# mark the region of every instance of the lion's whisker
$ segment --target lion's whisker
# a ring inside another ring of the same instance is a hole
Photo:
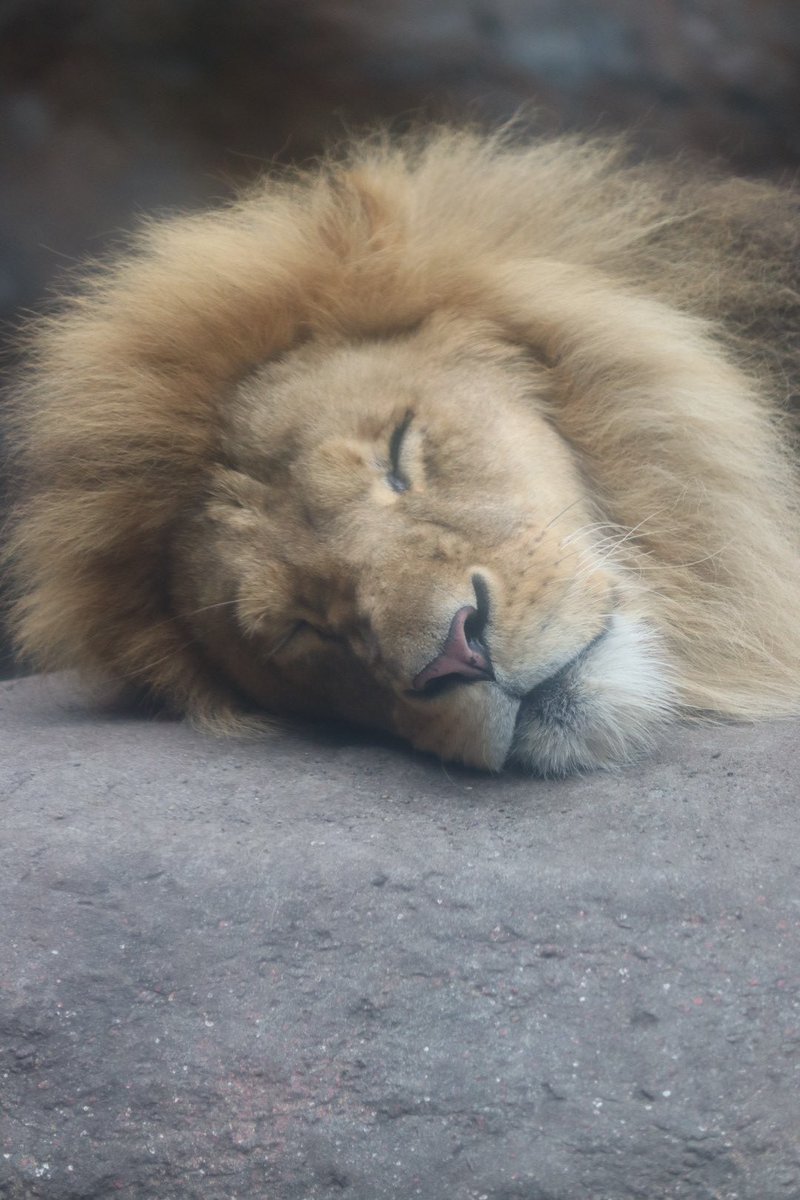
[[[581,502],[581,498],[578,498],[567,505],[543,527],[542,532],[546,532],[549,529],[568,512]]]

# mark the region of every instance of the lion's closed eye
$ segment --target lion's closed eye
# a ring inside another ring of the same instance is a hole
[[[300,618],[294,625],[291,637],[292,641],[305,638],[316,642],[320,642],[330,645],[346,645],[346,638],[342,635],[321,625]]]
[[[387,476],[387,481],[392,490],[398,493],[402,493],[408,491],[412,485],[409,472],[410,464],[409,440],[408,435],[414,413],[409,410],[404,416],[401,422],[393,430],[389,443],[389,466]]]

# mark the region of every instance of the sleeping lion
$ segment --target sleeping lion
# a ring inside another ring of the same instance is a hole
[[[41,668],[74,667],[115,684],[134,685],[208,726],[238,730],[258,714],[330,716],[394,732],[421,750],[492,771],[511,763],[548,776],[631,761],[679,716],[754,718],[800,713],[800,565],[792,390],[798,380],[797,202],[790,192],[762,184],[686,175],[682,167],[630,164],[621,145],[571,139],[521,144],[514,136],[437,129],[399,141],[375,136],[307,171],[267,178],[228,207],[150,224],[123,258],[103,268],[32,331],[27,375],[17,387],[14,423],[23,486],[12,524],[9,557],[16,584],[13,619],[20,650]]]

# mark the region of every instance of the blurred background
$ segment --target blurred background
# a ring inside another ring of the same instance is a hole
[[[646,151],[711,157],[747,174],[795,179],[800,156],[800,0],[0,0],[0,350],[3,373],[14,370],[13,329],[66,268],[86,254],[96,255],[140,214],[194,207],[229,194],[269,162],[304,162],[347,130],[388,119],[397,130],[423,116],[499,120],[532,103],[542,131],[632,129],[635,142]],[[13,672],[0,638],[0,675]]]

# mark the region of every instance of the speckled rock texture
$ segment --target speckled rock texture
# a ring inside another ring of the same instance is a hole
[[[0,686],[0,1194],[4,1200],[630,1200],[795,1200],[800,1194],[800,726],[787,723],[677,731],[652,760],[624,773],[557,782],[480,775],[444,766],[393,744],[362,741],[344,731],[288,729],[261,743],[216,742],[182,725],[90,710],[70,680],[21,680]]]

